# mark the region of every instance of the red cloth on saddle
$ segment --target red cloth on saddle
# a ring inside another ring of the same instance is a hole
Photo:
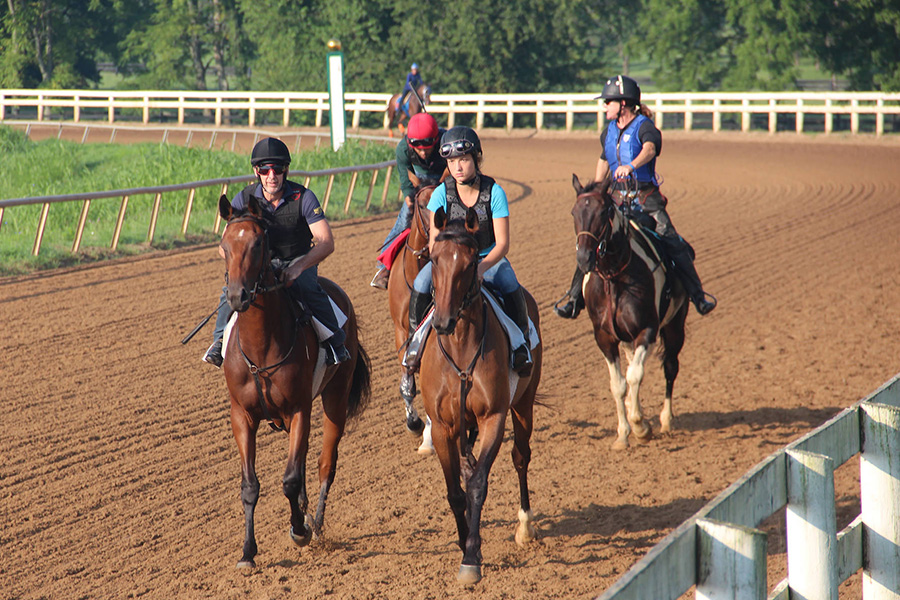
[[[407,228],[377,257],[377,260],[383,264],[386,268],[390,270],[393,262],[408,237],[411,229]]]

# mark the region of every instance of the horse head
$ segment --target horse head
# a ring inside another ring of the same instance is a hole
[[[430,85],[422,84],[418,90],[419,95],[423,103],[427,105],[431,103],[430,95],[431,97],[431,89]]]
[[[601,182],[591,182],[586,186],[582,186],[577,176],[573,174],[573,186],[577,194],[575,204],[572,209],[576,234],[576,258],[579,269],[586,273],[599,267],[601,263],[605,263],[612,259],[617,248],[628,244],[624,230],[624,216],[617,210],[609,189],[609,180]]]
[[[429,234],[429,220],[427,206],[430,199],[439,182],[427,179],[423,179],[416,188],[414,194],[413,221],[413,225],[411,233],[410,245],[413,249],[418,250],[425,249],[423,254],[427,254],[427,245]]]
[[[233,311],[240,312],[246,311],[262,288],[270,263],[266,231],[268,223],[265,213],[255,198],[251,196],[246,210],[240,211],[234,209],[226,196],[222,195],[219,202],[219,214],[227,221],[220,246],[224,254],[226,263],[226,298]]]
[[[460,220],[448,221],[448,216],[442,207],[434,215],[434,223],[439,232],[432,245],[431,252],[434,304],[433,327],[439,334],[452,334],[461,313],[477,296],[480,291],[477,269],[479,256],[478,245],[475,234],[478,230],[478,218],[474,209],[468,208],[465,221]]]

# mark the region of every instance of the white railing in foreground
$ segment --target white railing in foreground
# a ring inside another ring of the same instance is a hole
[[[772,454],[654,547],[597,600],[675,600],[696,584],[696,598],[767,599],[766,562],[766,534],[756,528],[764,520],[786,505],[787,579],[779,583],[767,597],[771,600],[805,599],[837,600],[839,584],[862,568],[862,597],[868,600],[900,599],[900,374],[870,396],[847,409],[823,425],[777,453]],[[861,514],[841,532],[836,532],[833,470],[859,453]]]
[[[49,118],[79,121],[83,119],[105,119],[110,123],[127,118],[126,111],[148,124],[154,112],[161,117],[163,111],[169,111],[180,125],[188,120],[206,119],[218,126],[226,122],[255,126],[263,112],[279,114],[283,126],[289,126],[292,112],[313,112],[315,127],[322,126],[328,110],[327,92],[230,92],[0,89],[0,122],[22,109],[36,109],[38,121]],[[708,92],[704,93],[646,93],[642,99],[655,112],[657,126],[665,127],[665,115],[679,115],[678,124],[686,130],[693,130],[697,115],[710,114],[712,131],[722,130],[723,118],[739,118],[741,131],[751,131],[753,115],[765,115],[769,132],[778,130],[778,114],[794,115],[794,131],[809,132],[813,124],[807,122],[809,115],[821,115],[823,133],[832,133],[837,117],[849,115],[851,133],[859,133],[861,116],[874,115],[874,132],[878,135],[885,133],[885,116],[900,116],[900,94],[875,92],[773,92],[749,93]],[[604,106],[593,94],[432,94],[428,112],[446,115],[447,126],[453,126],[460,115],[475,114],[475,128],[483,128],[486,114],[505,117],[505,128],[523,127],[540,130],[545,127],[547,116],[564,115],[566,131],[573,130],[576,115],[585,115],[601,129],[605,121]],[[363,113],[379,115],[385,128],[388,94],[347,92],[344,106],[351,116],[351,128],[358,128]],[[523,126],[521,115],[529,115],[528,124]]]

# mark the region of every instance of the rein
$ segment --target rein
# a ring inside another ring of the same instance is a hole
[[[440,333],[437,337],[439,349],[444,357],[455,371],[460,380],[459,419],[459,447],[460,455],[468,460],[471,467],[475,465],[475,460],[471,450],[466,432],[466,401],[473,379],[473,373],[475,365],[484,352],[486,337],[486,330],[487,310],[486,303],[482,302],[482,317],[483,315],[481,338],[478,351],[474,355],[467,368],[463,370],[458,367],[443,345]]]

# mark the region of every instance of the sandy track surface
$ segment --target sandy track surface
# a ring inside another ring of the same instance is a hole
[[[337,251],[320,271],[343,286],[354,301],[373,366],[373,402],[344,438],[323,539],[300,551],[288,539],[288,505],[281,492],[287,436],[261,428],[258,465],[262,491],[257,513],[258,568],[249,572],[235,570],[243,537],[239,461],[228,423],[228,401],[222,374],[199,361],[212,326],[185,347],[178,342],[215,303],[224,267],[213,247],[0,281],[0,424],[0,598],[548,598],[589,598],[598,595],[664,536],[760,460],[879,386],[900,370],[900,202],[900,144],[873,141],[669,134],[659,164],[674,224],[697,250],[700,275],[721,306],[704,319],[692,311],[675,394],[676,432],[623,453],[610,450],[616,425],[606,369],[584,316],[567,322],[552,315],[552,304],[569,282],[574,264],[571,174],[591,178],[599,148],[595,136],[544,135],[531,138],[497,136],[486,141],[486,172],[498,177],[513,201],[511,261],[541,308],[545,352],[540,407],[536,410],[530,483],[540,539],[524,550],[513,543],[518,498],[508,439],[493,469],[483,521],[484,581],[466,590],[454,581],[461,558],[437,460],[415,454],[417,440],[405,433],[386,294],[368,287],[373,257],[391,221],[337,225]],[[660,366],[653,360],[643,387],[643,407],[657,430],[664,384]],[[842,527],[858,509],[853,464],[838,471],[838,516]],[[785,574],[783,545],[770,545],[770,585]],[[316,414],[309,463],[313,465],[322,442]],[[312,468],[308,487],[313,498],[319,489]]]

